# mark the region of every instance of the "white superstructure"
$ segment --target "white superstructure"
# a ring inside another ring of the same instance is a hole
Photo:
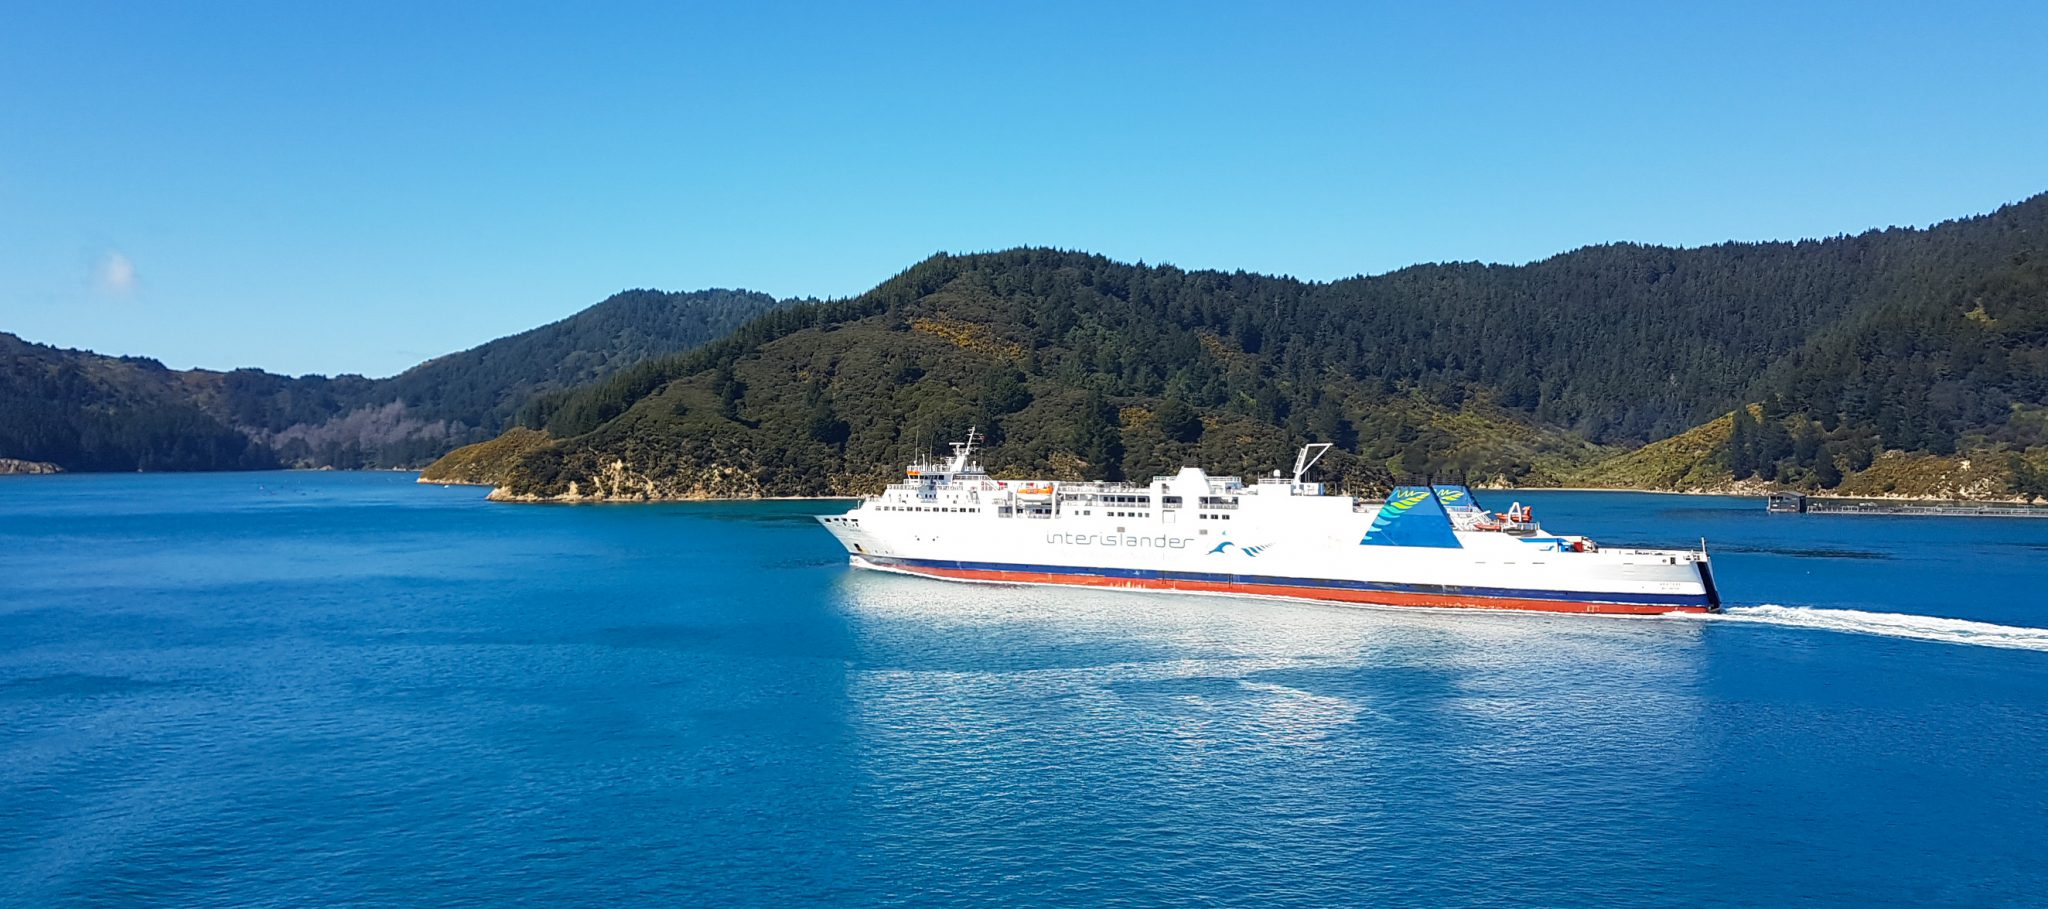
[[[1399,486],[1382,502],[1326,494],[1321,484],[1303,479],[1329,445],[1305,446],[1288,477],[1278,472],[1249,484],[1189,467],[1143,484],[993,479],[975,463],[973,431],[945,462],[913,464],[902,479],[846,514],[819,518],[848,550],[853,565],[958,580],[1215,592],[1390,605],[1639,614],[1718,609],[1709,561],[1702,551],[1603,549],[1584,537],[1549,533],[1519,504],[1500,514],[1484,510],[1463,485]]]

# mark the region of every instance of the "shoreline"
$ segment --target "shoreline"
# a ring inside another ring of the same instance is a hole
[[[456,479],[426,479],[421,468],[318,468],[290,467],[252,470],[206,471],[112,471],[0,472],[0,476],[88,477],[92,476],[260,474],[291,473],[380,474],[413,474],[417,485],[481,487],[492,491],[489,501],[504,504],[668,504],[698,502],[747,502],[760,501],[815,502],[858,501],[864,497],[857,494],[639,499],[495,497],[498,484]],[[1762,499],[1779,492],[1794,492],[1814,499],[1906,503],[1959,503],[2048,507],[2014,497],[1963,498],[1892,493],[1856,495],[1830,491],[1764,489],[1752,490],[1681,490],[1632,487],[1558,486],[1473,486],[1474,491],[1499,494],[1514,494],[1524,492],[1620,493],[1677,496]]]
[[[1533,486],[1529,487],[1473,487],[1476,492],[1521,492],[1526,491],[1639,493],[1644,494],[1708,497],[1763,498],[1770,494],[1766,492],[1706,491],[1651,489],[1630,487]]]
[[[517,497],[490,497],[489,501],[499,504],[526,505],[610,505],[771,502],[860,502],[865,496],[849,495],[672,498],[650,498],[614,499],[594,497],[567,498]],[[1607,487],[1474,487],[1475,491],[1507,494],[1525,492],[1631,493],[1680,496],[1763,499],[1766,493],[1708,492]],[[419,480],[424,484],[451,486],[489,486],[493,484]]]
[[[583,505],[661,505],[701,503],[715,504],[762,502],[860,502],[864,497],[856,495],[816,496],[695,497],[691,498],[606,498],[600,497],[558,498],[526,497],[495,497],[496,487],[492,486],[493,493],[485,498],[493,504],[578,506]],[[422,481],[434,485],[491,486],[483,483],[442,483],[438,481]]]

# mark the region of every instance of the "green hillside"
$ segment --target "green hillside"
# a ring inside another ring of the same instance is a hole
[[[490,438],[508,426],[517,410],[534,395],[599,379],[637,362],[697,346],[780,304],[765,295],[724,289],[681,294],[637,289],[616,295],[567,319],[433,360],[392,378],[282,376],[251,369],[173,371],[150,359],[113,357],[34,344],[0,332],[0,457],[53,462],[71,470],[203,470],[288,466],[406,466],[426,463],[459,445]]]
[[[1972,495],[2024,495],[2041,488],[2048,454],[2048,195],[1978,217],[1825,239],[1676,249],[1624,243],[1589,247],[1526,265],[1437,264],[1329,283],[1128,263],[1051,248],[931,257],[857,298],[782,306],[758,293],[628,291],[571,318],[379,379],[167,370],[152,361],[59,350],[0,336],[0,455],[84,470],[203,469],[291,464],[353,467],[415,465],[515,425],[545,432],[466,452],[446,475],[503,478],[503,496],[632,498],[843,493],[874,488],[909,458],[979,426],[992,437],[987,459],[998,470],[1078,477],[1144,477],[1194,461],[1223,470],[1258,473],[1284,464],[1301,440],[1335,440],[1330,475],[1362,489],[1422,475],[1486,482],[1696,488],[1959,488]]]
[[[220,373],[175,372],[150,359],[108,357],[33,344],[0,332],[0,457],[54,463],[69,471],[250,469],[276,466],[275,454],[198,402],[218,385]]]
[[[1564,485],[1581,487],[1705,492],[1733,490],[1735,481],[1724,460],[1727,446],[1735,416],[1731,413],[1668,438],[1568,471],[1563,478]]]
[[[1667,488],[1725,488],[1740,484],[1904,497],[2048,497],[2048,331],[2048,258],[2026,251],[1964,287],[1904,297],[1856,313],[1776,364],[1747,394],[1761,403],[1579,472],[1573,477],[1586,483]]]
[[[978,425],[991,434],[991,468],[1062,476],[1143,478],[1193,460],[1225,471],[1260,472],[1283,464],[1302,439],[1338,441],[1329,469],[1341,482],[1369,487],[1401,474],[1526,483],[1562,483],[1619,449],[1676,434],[1759,396],[1769,380],[1865,323],[1894,332],[1887,314],[1995,286],[2048,235],[2048,198],[2040,197],[1980,218],[1798,243],[1726,244],[1687,251],[1625,244],[1590,248],[1525,266],[1438,265],[1326,284],[1255,275],[1125,264],[1082,253],[1037,249],[931,258],[856,299],[794,307],[751,322],[723,341],[687,355],[648,362],[600,383],[537,399],[520,417],[554,439],[499,466],[505,498],[838,494],[874,488],[912,456]],[[1818,452],[1841,453],[1862,426],[1814,423],[1819,444],[1801,434],[1796,453],[1756,450],[1807,474],[1824,474]],[[1956,434],[1996,431],[1991,410],[1978,406],[1938,428]],[[1999,319],[2027,306],[1997,296],[1986,311]],[[1697,463],[1654,483],[1680,484]],[[1962,388],[1983,390],[1982,377],[1961,377]]]

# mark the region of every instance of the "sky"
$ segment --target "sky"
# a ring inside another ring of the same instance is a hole
[[[0,329],[43,343],[157,358],[171,366],[389,375],[425,359],[564,317],[623,288],[741,287],[784,296],[854,296],[933,253],[1054,245],[1126,260],[1335,279],[1435,261],[1527,262],[1596,242],[1684,244],[1826,236],[1968,216],[2048,190],[2047,4],[1764,3],[1662,4],[867,4],[55,3],[0,1]]]

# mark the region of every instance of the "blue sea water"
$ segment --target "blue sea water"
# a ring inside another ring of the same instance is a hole
[[[1633,619],[1408,611],[1102,591],[956,585],[852,570],[810,515],[835,503],[548,507],[486,505],[479,489],[420,486],[395,473],[12,477],[0,483],[0,905],[17,906],[987,905],[1074,906],[2048,906],[2048,630],[2048,521],[1766,515],[1756,500],[1552,492],[1518,493],[1552,526],[1618,544],[1711,545],[1729,616]]]

